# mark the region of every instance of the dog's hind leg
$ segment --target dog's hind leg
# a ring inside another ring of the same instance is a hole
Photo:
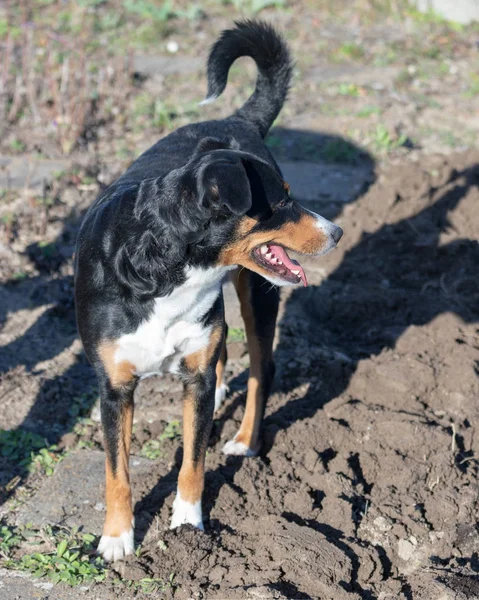
[[[225,324],[225,333],[223,339],[220,355],[216,367],[216,378],[215,401],[214,411],[217,411],[221,406],[225,398],[228,391],[228,387],[225,382],[224,374],[227,358],[226,338],[228,333],[228,328]]]
[[[239,431],[223,448],[224,454],[233,455],[254,456],[259,452],[261,425],[274,374],[274,365],[272,352],[275,327],[279,304],[279,294],[278,289],[270,284],[260,276],[250,271],[241,269],[234,281],[240,302],[242,315],[245,325],[250,361],[250,367],[246,403],[244,415]]]
[[[220,354],[224,336],[224,327],[222,321],[214,327],[211,333],[208,345],[202,349],[184,358],[182,370],[182,375],[184,383],[183,410],[183,460],[179,475],[177,493],[173,506],[173,512],[170,528],[175,528],[185,524],[190,524],[203,530],[201,499],[204,486],[204,467],[206,450],[212,427],[215,399],[216,365]]]
[[[96,369],[100,384],[101,412],[106,458],[106,516],[103,532],[97,551],[108,561],[114,561],[134,552],[133,521],[129,475],[129,458],[134,406],[133,395],[137,380],[134,374],[134,367],[126,361],[115,363],[116,343],[108,341],[100,344],[97,350],[98,359]]]

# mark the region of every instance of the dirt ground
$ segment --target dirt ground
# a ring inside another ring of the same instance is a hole
[[[287,173],[295,196],[340,225],[345,233],[338,250],[320,261],[302,260],[310,286],[283,291],[275,348],[276,382],[266,410],[263,447],[257,459],[222,456],[220,447],[237,432],[243,411],[248,362],[236,309],[232,309],[234,335],[229,339],[228,398],[215,419],[208,455],[204,500],[205,534],[187,527],[171,532],[168,527],[181,456],[181,442],[175,424],[181,417],[181,386],[171,378],[144,380],[137,390],[133,454],[151,459],[150,467],[133,480],[138,555],[112,566],[104,583],[91,584],[80,592],[87,598],[148,597],[144,587],[126,584],[151,579],[175,582],[160,593],[173,598],[265,598],[456,600],[479,598],[479,402],[479,131],[479,91],[471,94],[477,62],[477,30],[459,30],[437,22],[398,21],[385,16],[362,20],[314,10],[314,3],[289,3],[288,10],[270,9],[260,15],[286,31],[299,64],[290,100],[268,143]],[[0,503],[1,522],[14,527],[24,506],[32,505],[50,475],[36,464],[30,452],[50,447],[54,463],[68,452],[79,458],[101,446],[96,384],[77,337],[72,293],[72,253],[81,215],[102,186],[119,175],[131,159],[169,128],[131,127],[127,119],[97,120],[69,157],[67,170],[39,190],[5,189],[1,199],[0,288]],[[223,9],[196,24],[180,22],[164,39],[195,39],[198,45],[185,43],[175,72],[167,76],[136,76],[131,102],[141,93],[201,100],[205,86],[201,65],[187,74],[185,64],[204,53],[218,31],[232,19]],[[8,139],[22,140],[25,157],[42,145],[41,127],[29,137],[27,121],[10,124],[0,148],[5,155],[13,149]],[[201,119],[225,114],[245,96],[244,86],[232,84],[220,106],[207,107]],[[35,598],[75,598],[79,592],[58,585],[52,590],[35,589]],[[45,136],[43,159],[58,159],[63,153]],[[27,597],[7,578],[13,597]],[[236,72],[241,84],[253,71]],[[188,115],[173,119],[172,129]],[[116,151],[128,144],[128,156]],[[147,451],[162,446],[156,457]]]

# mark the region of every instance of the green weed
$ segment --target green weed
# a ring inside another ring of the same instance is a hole
[[[356,116],[360,118],[366,118],[381,113],[381,108],[376,106],[365,106],[356,113]]]
[[[384,48],[374,59],[374,66],[387,66],[396,62],[398,56],[396,50],[393,48]]]
[[[8,22],[7,18],[0,18],[0,39],[8,36],[9,35],[14,39],[18,38],[21,34],[21,30],[19,27]]]
[[[33,456],[29,468],[30,471],[39,471],[45,473],[45,475],[49,476],[53,475],[55,465],[63,459],[67,454],[59,452],[57,446],[51,446],[48,448],[42,448],[37,455]]]
[[[47,446],[45,438],[34,433],[21,429],[14,430],[0,430],[0,456],[8,459],[21,465],[27,464],[30,462],[32,454],[36,454],[40,449]]]
[[[465,95],[470,98],[479,95],[479,76],[475,74],[471,74],[471,80]]]
[[[64,539],[58,545],[55,552],[49,553],[35,553],[24,556],[12,566],[29,572],[35,577],[46,577],[54,583],[62,582],[71,586],[87,583],[100,582],[104,580],[107,572],[104,566],[103,560],[99,557],[93,559],[86,553],[82,547],[74,543],[70,545],[68,540]]]
[[[174,579],[176,574],[172,573],[167,581],[161,578],[145,578],[135,581],[129,580],[131,581],[126,582],[127,587],[136,591],[142,592],[145,594],[153,594],[164,593],[169,588],[174,589],[176,586]]]
[[[350,61],[359,60],[363,58],[365,53],[363,47],[353,42],[346,42],[341,45],[332,55],[332,59],[336,61]]]
[[[164,2],[160,7],[148,0],[124,0],[123,7],[126,12],[137,16],[143,19],[163,22],[175,16],[175,12],[173,9],[173,2],[169,1]]]
[[[440,132],[439,136],[442,142],[446,145],[452,148],[458,147],[463,141],[455,135],[450,131],[444,131]]]
[[[358,97],[360,94],[360,89],[356,84],[350,83],[341,83],[338,87],[337,91],[339,95],[355,97]]]
[[[181,107],[175,107],[156,98],[145,92],[137,95],[134,100],[133,107],[133,116],[138,125],[153,126],[162,129],[171,129],[179,116],[193,117],[199,113],[194,104],[186,104]]]
[[[446,26],[453,31],[460,32],[464,30],[464,25],[453,21],[449,21],[433,10],[422,12],[412,7],[410,7],[406,10],[406,14],[415,21],[420,24],[433,25],[441,25]]]
[[[22,538],[20,536],[15,528],[10,528],[6,525],[0,526],[0,552],[4,558],[8,558],[10,555],[14,547],[18,546]]]
[[[13,139],[10,143],[9,145],[11,150],[16,153],[21,153],[25,151],[26,147],[24,143],[20,140],[16,139]]]
[[[28,278],[28,274],[25,272],[21,270],[19,271],[17,271],[13,274],[11,279],[14,281],[19,282],[24,280]]]
[[[400,147],[405,145],[407,141],[407,136],[403,134],[396,138],[392,136],[387,128],[382,124],[378,124],[373,137],[373,142],[377,150],[380,151],[389,152]]]
[[[40,250],[43,256],[48,259],[49,258],[53,257],[56,253],[57,249],[55,243],[51,243],[46,241],[47,240],[43,240],[38,243],[38,247]]]
[[[6,430],[0,430],[0,456],[4,457],[30,472],[42,472],[49,476],[53,475],[54,466],[66,456],[60,451],[56,445],[49,445],[42,436],[20,429],[8,431]]]
[[[91,534],[80,534],[77,527],[70,530],[58,530],[54,532],[50,526],[40,530],[34,530],[31,525],[16,527],[1,526],[0,531],[0,552],[3,557],[2,565],[11,569],[28,571],[35,577],[45,577],[56,583],[62,582],[72,586],[80,584],[97,582],[105,580],[107,571],[101,558],[92,558],[93,545],[97,538]],[[53,549],[48,552],[36,552],[25,554],[18,558],[13,557],[24,550],[26,544],[30,546],[48,546]]]
[[[286,4],[286,0],[227,0],[222,3],[227,4],[233,4],[237,11],[241,11],[254,14],[258,13],[266,8],[284,8]]]
[[[140,455],[151,460],[155,460],[162,456],[163,451],[162,448],[163,442],[168,439],[174,439],[181,435],[181,425],[179,421],[170,421],[166,426],[162,434],[159,435],[157,439],[147,441],[142,447],[140,451]]]
[[[358,148],[346,140],[341,138],[336,138],[327,141],[321,151],[321,157],[324,161],[334,163],[352,164],[358,159]]]
[[[16,219],[16,215],[12,212],[8,212],[4,214],[3,214],[0,220],[4,226],[8,228],[13,226],[12,225],[15,223]]]
[[[238,328],[229,328],[228,330],[227,343],[234,342],[244,342],[246,339],[246,337],[244,329]]]

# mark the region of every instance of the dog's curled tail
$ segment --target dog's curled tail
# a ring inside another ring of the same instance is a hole
[[[235,23],[236,28],[223,31],[216,43],[212,46],[207,63],[208,91],[207,97],[202,103],[209,103],[216,99],[225,89],[229,70],[234,61],[241,56],[249,56],[255,61],[259,72],[254,93],[240,109],[236,111],[235,116],[242,118],[256,125],[262,137],[264,137],[283,106],[288,92],[292,74],[292,60],[286,43],[270,24],[257,20],[244,20]]]

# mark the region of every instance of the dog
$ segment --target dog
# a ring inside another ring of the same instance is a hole
[[[75,260],[75,298],[78,329],[86,354],[98,377],[106,458],[106,520],[97,551],[109,562],[134,552],[134,524],[128,466],[133,414],[133,393],[139,379],[154,373],[176,373],[183,381],[183,455],[170,528],[190,524],[203,530],[201,501],[204,482],[204,462],[214,414],[226,394],[224,375],[226,356],[222,283],[228,275],[232,276],[240,301],[250,357],[245,413],[239,431],[222,449],[226,455],[256,456],[260,447],[261,424],[274,373],[272,348],[279,301],[278,286],[308,284],[302,265],[288,256],[288,249],[302,255],[321,256],[334,248],[343,234],[341,228],[293,201],[289,188],[263,140],[286,99],[292,75],[292,61],[285,41],[267,22],[244,20],[222,33],[210,51],[207,66],[208,94],[205,103],[216,99],[225,89],[230,66],[240,56],[251,56],[257,65],[258,76],[254,93],[238,111],[224,119],[190,124],[166,136],[139,157],[122,176],[100,194],[88,210],[79,231]]]

